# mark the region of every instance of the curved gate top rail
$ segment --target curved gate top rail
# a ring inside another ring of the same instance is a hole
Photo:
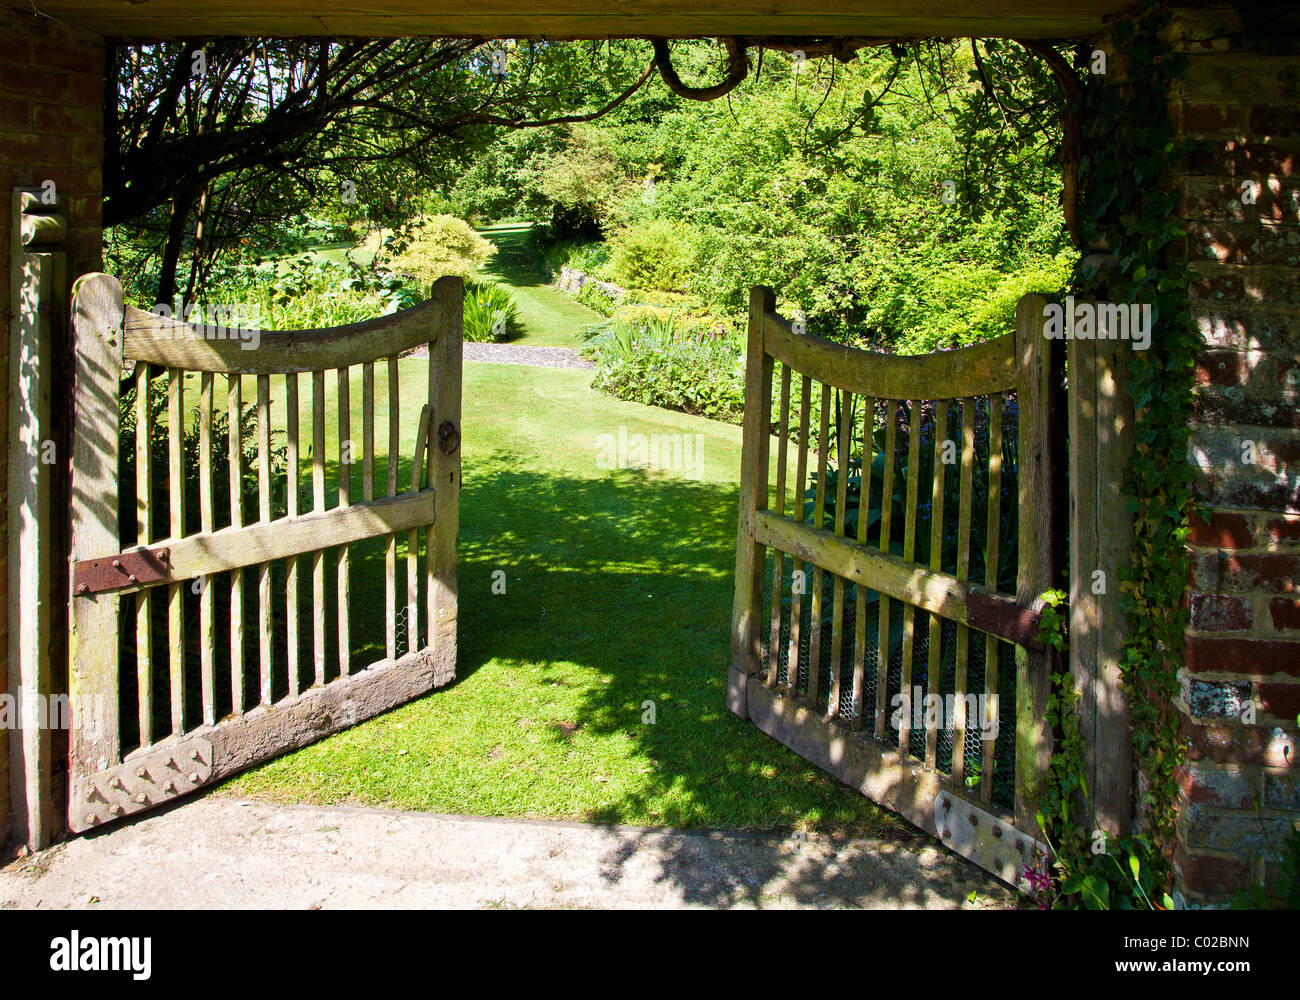
[[[131,307],[125,308],[123,353],[126,358],[188,371],[253,374],[282,374],[327,370],[388,357],[395,357],[421,345],[435,341],[445,332],[438,319],[456,290],[457,279],[443,279],[435,284],[430,299],[409,309],[362,322],[329,328],[288,331],[241,330],[216,324],[194,324]]]
[[[462,281],[440,279],[427,303],[380,319],[330,329],[277,332],[188,323],[125,306],[117,279],[95,273],[74,285],[75,386],[72,473],[69,826],[77,832],[151,807],[396,706],[453,679],[456,651]],[[134,361],[134,405],[123,415],[119,388],[126,360]],[[354,367],[361,375],[359,438],[352,422]],[[299,396],[299,374],[310,372],[310,404]],[[401,393],[419,387],[402,420]],[[387,424],[387,449],[377,448],[380,421]],[[185,394],[198,391],[198,408],[187,411]],[[398,356],[427,344],[427,358]],[[364,571],[369,587],[353,588],[353,576]],[[301,418],[310,421],[310,439],[300,440]],[[121,416],[133,417],[134,431],[118,425]],[[257,398],[245,408],[246,386]]]
[[[1036,638],[1042,592],[1052,586],[1054,537],[1049,341],[1042,335],[1044,297],[1027,294],[1018,304],[1016,332],[972,347],[914,357],[880,355],[799,333],[776,312],[773,290],[757,286],[751,293],[729,707],[790,748],[1011,883],[1044,851],[1034,815],[1052,744],[1044,719],[1050,679],[1048,653]],[[776,469],[775,496],[769,497],[769,467]]]

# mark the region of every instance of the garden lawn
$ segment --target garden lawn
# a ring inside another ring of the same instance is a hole
[[[449,813],[566,819],[657,826],[773,829],[797,827],[867,835],[902,831],[906,826],[725,710],[724,688],[729,650],[740,429],[607,397],[588,388],[589,372],[469,363],[465,365],[460,561],[459,660],[455,684],[225,783],[223,792],[287,802],[350,803]],[[620,433],[699,435],[699,469],[599,469],[597,436]],[[353,593],[382,603],[382,562],[354,556]],[[428,362],[402,361],[403,398],[418,399]],[[493,593],[494,580],[505,579],[505,594]],[[376,399],[387,399],[380,371]]]
[[[581,345],[576,332],[580,327],[600,321],[603,317],[554,289],[539,274],[533,259],[526,249],[526,241],[532,225],[527,223],[487,227],[479,230],[480,234],[495,244],[498,249],[480,271],[484,278],[502,283],[510,287],[518,307],[518,320],[521,336],[511,339],[511,343],[533,346],[559,346],[575,348]]]

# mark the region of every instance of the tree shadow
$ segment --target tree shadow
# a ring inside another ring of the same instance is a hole
[[[1000,885],[902,820],[876,807],[725,708],[725,680],[729,660],[737,501],[737,486],[691,481],[649,470],[619,469],[596,479],[558,476],[521,468],[517,456],[499,453],[469,465],[463,486],[457,685],[490,661],[541,664],[555,683],[565,683],[560,663],[575,663],[596,670],[605,681],[582,692],[580,712],[566,725],[546,726],[540,737],[554,744],[573,743],[577,729],[587,736],[620,738],[653,763],[653,771],[639,787],[621,790],[581,818],[610,825],[652,813],[667,829],[688,830],[713,825],[719,799],[734,813],[751,817],[748,827],[776,832],[733,839],[713,832],[665,839],[662,829],[610,830],[616,841],[602,863],[612,883],[646,850],[660,869],[657,880],[674,886],[687,902],[706,905],[763,904],[774,896],[813,905],[958,905],[974,889],[997,895]],[[493,573],[505,572],[507,594],[492,595]],[[882,845],[878,852],[849,839],[866,834]],[[932,869],[945,877],[928,876],[919,856],[928,846]],[[808,849],[807,833],[789,833],[797,827],[812,830],[816,849]],[[578,763],[570,781],[592,781]]]

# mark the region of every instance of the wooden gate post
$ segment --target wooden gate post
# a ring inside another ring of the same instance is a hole
[[[426,538],[429,643],[434,657],[435,686],[447,683],[455,676],[457,632],[457,551],[459,503],[461,476],[461,432],[463,279],[446,276],[434,284],[433,296],[439,304],[435,319],[437,336],[429,356],[429,397],[433,410],[428,442],[427,484],[435,489],[435,523]]]
[[[1126,352],[1117,338],[1067,341],[1070,374],[1068,400],[1070,443],[1070,668],[1080,697],[1079,708],[1089,794],[1098,828],[1113,836],[1129,834],[1133,817],[1130,719],[1127,698],[1121,688],[1119,657],[1127,626],[1119,606],[1119,569],[1129,563],[1134,533],[1120,488],[1132,444],[1133,404],[1127,390]],[[1095,255],[1087,261],[1094,266],[1114,265],[1111,255]]]
[[[1044,334],[1044,308],[1048,301],[1041,295],[1027,294],[1018,301],[1016,315],[1016,355],[1018,360],[1019,510],[1017,602],[1038,612],[1042,606],[1040,595],[1053,585],[1053,486],[1049,395],[1051,387],[1050,344]],[[1051,683],[1049,653],[1018,644],[1015,648],[1016,670],[1016,825],[1023,831],[1037,830],[1036,812],[1042,781],[1049,769],[1053,737],[1044,720]]]
[[[746,679],[759,670],[761,657],[759,619],[761,614],[764,547],[754,540],[755,514],[768,506],[769,431],[773,364],[764,344],[765,315],[775,309],[775,293],[770,287],[754,286],[750,295],[739,508],[735,595],[732,628],[732,658],[727,691],[727,708],[742,718],[748,718]]]
[[[73,342],[75,363],[74,426],[72,465],[71,562],[116,555],[120,548],[118,508],[119,388],[123,355],[124,298],[118,280],[101,273],[84,276],[73,285]],[[121,755],[118,719],[118,596],[113,590],[87,595],[72,594],[69,687],[72,716],[69,788],[75,791],[77,780],[118,763]]]

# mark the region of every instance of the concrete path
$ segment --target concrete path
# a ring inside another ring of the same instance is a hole
[[[526,344],[464,342],[463,347],[463,360],[493,363],[515,364],[539,367],[593,369],[597,366],[593,363],[582,359],[576,350],[564,347],[533,346]]]
[[[74,839],[0,870],[0,908],[220,909],[231,908],[626,908],[745,907],[998,908],[1014,905],[1014,894],[991,877],[918,837],[913,843],[654,830],[545,821],[491,819],[346,807],[282,806],[215,796],[180,805],[96,836]]]

